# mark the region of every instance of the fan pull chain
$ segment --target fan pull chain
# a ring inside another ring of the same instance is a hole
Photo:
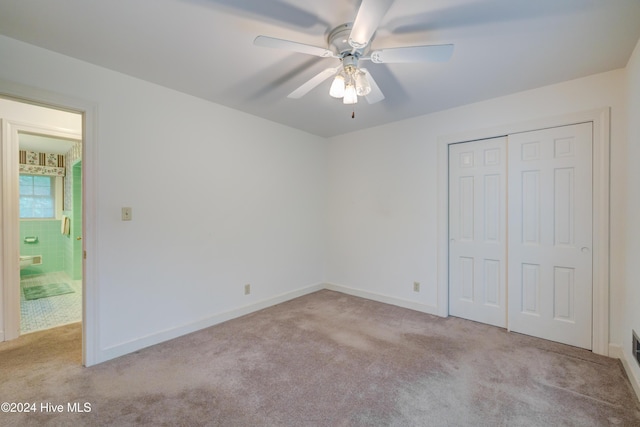
[[[355,111],[352,111],[352,113],[351,118],[354,119],[355,119]]]

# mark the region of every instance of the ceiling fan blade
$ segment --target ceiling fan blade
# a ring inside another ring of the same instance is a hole
[[[393,2],[393,0],[362,0],[362,1],[352,28],[349,38],[349,44],[354,48],[358,49],[363,48],[368,44],[379,25],[381,21]]]
[[[454,48],[454,44],[444,44],[442,45],[429,45],[409,47],[390,48],[378,50],[371,52],[370,57],[371,61],[375,63],[404,63],[427,62],[446,62],[451,58]]]
[[[370,73],[364,68],[359,69],[364,72],[366,77],[369,82],[371,88],[371,92],[365,96],[366,99],[369,104],[373,104],[383,100],[385,97],[384,95]]]
[[[336,68],[328,68],[324,70],[312,78],[292,92],[286,97],[296,99],[300,98],[329,78],[336,74],[340,67]]]
[[[310,55],[322,57],[336,57],[334,53],[328,49],[286,40],[269,37],[260,35],[254,39],[254,45],[264,47],[287,50]]]

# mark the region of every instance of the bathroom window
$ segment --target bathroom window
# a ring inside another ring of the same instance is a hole
[[[56,189],[56,177],[37,175],[20,175],[19,179],[20,193],[20,218],[27,219],[53,219],[57,216]]]

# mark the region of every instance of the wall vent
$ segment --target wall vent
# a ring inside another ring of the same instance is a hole
[[[636,330],[632,330],[632,351],[634,358],[638,363],[640,366],[640,341],[635,331]]]

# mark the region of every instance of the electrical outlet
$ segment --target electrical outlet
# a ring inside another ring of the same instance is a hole
[[[251,285],[249,284],[245,284],[244,287],[244,293],[245,295],[249,295],[251,292]]]
[[[413,282],[413,291],[416,292],[420,292],[420,283],[418,282]]]

